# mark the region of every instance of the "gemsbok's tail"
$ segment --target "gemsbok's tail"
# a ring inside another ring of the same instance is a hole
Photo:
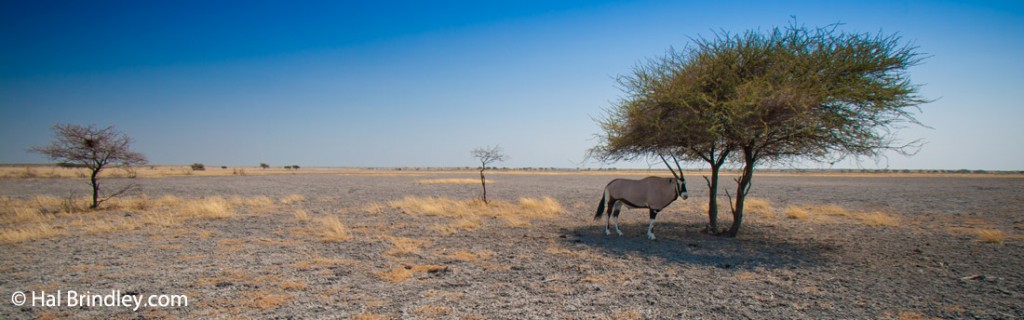
[[[594,220],[599,220],[602,216],[604,212],[607,194],[606,190],[603,194],[602,198],[597,209],[597,211],[594,217]]]

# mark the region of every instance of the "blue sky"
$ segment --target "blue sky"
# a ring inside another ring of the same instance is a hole
[[[841,163],[837,167],[1024,170],[1024,58],[1024,6],[1019,2],[941,1],[585,1],[345,2],[75,1],[4,1],[0,3],[0,107],[0,163],[46,162],[43,157],[24,151],[30,146],[46,144],[52,137],[49,126],[56,123],[113,125],[135,138],[134,148],[158,164],[255,165],[262,161],[273,165],[332,166],[474,166],[468,151],[475,147],[500,144],[512,159],[499,165],[513,167],[577,167],[600,130],[593,120],[621,96],[613,77],[628,72],[638,61],[663,54],[670,47],[684,47],[692,37],[709,36],[713,30],[740,31],[786,25],[794,15],[799,23],[814,27],[842,21],[844,31],[898,33],[931,56],[909,73],[925,97],[938,100],[923,106],[919,119],[932,128],[908,128],[899,135],[906,140],[922,138],[929,143],[914,157],[891,156],[881,162]]]

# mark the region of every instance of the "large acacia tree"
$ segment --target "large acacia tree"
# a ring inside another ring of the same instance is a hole
[[[920,125],[914,115],[927,100],[917,94],[917,87],[910,82],[908,69],[921,62],[922,57],[915,46],[907,44],[897,35],[840,32],[837,25],[812,29],[795,25],[763,31],[748,31],[741,34],[719,33],[712,38],[695,38],[687,48],[639,65],[632,74],[619,79],[628,95],[600,121],[604,131],[602,144],[595,148],[606,159],[626,158],[672,151],[685,159],[709,162],[712,168],[709,216],[709,230],[717,228],[717,170],[727,159],[743,167],[737,182],[734,203],[730,203],[734,220],[725,235],[736,236],[742,224],[744,201],[751,189],[755,167],[768,162],[804,160],[835,162],[845,157],[877,157],[890,150],[909,155],[920,145],[916,142],[900,143],[896,136],[897,131],[909,124]]]
[[[140,153],[130,150],[131,139],[125,134],[118,131],[113,127],[100,128],[92,125],[88,126],[82,126],[71,124],[57,124],[52,127],[56,138],[50,145],[30,148],[29,150],[46,156],[51,160],[80,165],[90,170],[90,183],[92,187],[92,200],[91,209],[96,209],[103,201],[122,194],[134,188],[133,183],[125,186],[101,198],[100,191],[99,175],[102,170],[109,167],[126,167],[147,162],[146,157]]]

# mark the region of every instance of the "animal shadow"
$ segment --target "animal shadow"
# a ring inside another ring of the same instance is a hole
[[[603,223],[590,225],[566,230],[568,234],[564,241],[595,248],[612,255],[625,256],[643,256],[660,259],[666,262],[718,267],[727,269],[782,268],[816,266],[829,262],[828,253],[836,251],[836,246],[809,239],[794,240],[774,235],[780,230],[758,226],[745,226],[738,237],[732,238],[701,233],[703,225],[673,222],[666,222],[655,225],[656,242],[646,238],[646,224],[621,224],[624,236],[617,236],[613,230],[612,235],[605,235],[605,227]]]

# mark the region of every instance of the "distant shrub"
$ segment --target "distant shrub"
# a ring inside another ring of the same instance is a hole
[[[80,163],[66,162],[59,162],[56,164],[58,167],[65,168],[84,168],[87,166],[85,165]]]
[[[199,163],[194,163],[191,165],[191,169],[194,171],[201,171],[205,170],[205,166],[203,164]]]
[[[262,169],[267,169],[271,167],[268,164],[264,163],[260,163],[259,166]]]
[[[221,169],[226,169],[229,167],[225,166],[221,166]]]

